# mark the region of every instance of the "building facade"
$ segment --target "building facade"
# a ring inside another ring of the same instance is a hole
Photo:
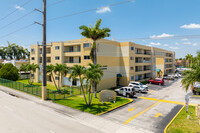
[[[149,78],[162,76],[164,74],[172,74],[175,70],[174,66],[175,52],[157,48],[141,45],[130,42],[120,42],[102,39],[97,42],[97,63],[100,64],[104,74],[102,79],[98,86],[98,90],[106,89],[117,86],[122,85],[127,85],[131,81],[144,81],[149,79]],[[61,64],[65,64],[70,67],[76,64],[81,65],[87,67],[89,63],[92,63],[90,58],[90,54],[92,42],[93,41],[89,39],[84,38],[82,39],[63,42],[54,42],[50,44],[52,46],[47,46],[47,65],[51,64],[55,65],[56,63]],[[30,59],[30,63],[40,64],[39,65],[41,69],[37,71],[34,75],[35,82],[42,82],[42,47],[37,45],[32,45],[31,48]],[[62,84],[68,86],[79,86],[80,83],[77,79],[76,81],[68,80],[68,76],[63,77]],[[47,76],[48,83],[52,83],[51,77]],[[55,75],[56,79],[60,78]]]

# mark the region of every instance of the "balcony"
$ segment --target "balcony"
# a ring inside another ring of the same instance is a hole
[[[76,45],[72,46],[65,46],[64,49],[64,53],[70,53],[77,52],[81,52],[81,45]]]
[[[70,57],[65,57],[64,59],[64,63],[69,63],[73,64],[77,63],[81,63],[81,57],[80,56],[72,57],[74,56]]]

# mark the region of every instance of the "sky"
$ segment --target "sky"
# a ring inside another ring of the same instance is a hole
[[[47,0],[47,42],[64,41],[82,38],[79,26],[84,25],[90,26],[90,24],[94,25],[97,19],[102,18],[102,23],[101,27],[109,27],[111,30],[111,36],[105,39],[113,39],[117,41],[129,41],[144,45],[156,47],[174,51],[176,52],[176,58],[184,57],[188,53],[195,56],[196,52],[200,49],[200,38],[192,38],[188,35],[200,35],[200,0],[135,0],[115,6],[107,6],[109,5],[125,1],[127,0]],[[6,46],[8,41],[28,48],[32,45],[42,41],[42,25],[35,24],[23,30],[16,32],[15,31],[35,22],[42,22],[42,13],[32,10],[37,9],[42,10],[42,0],[2,0],[0,7],[0,46]],[[85,11],[92,9],[96,9],[91,11],[75,15],[70,15],[75,13]],[[187,37],[176,39],[172,37],[176,36],[186,36]],[[70,16],[52,20],[52,18],[55,18],[68,15]],[[16,20],[25,15],[26,16],[16,22]]]

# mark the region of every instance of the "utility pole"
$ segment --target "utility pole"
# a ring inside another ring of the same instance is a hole
[[[46,85],[47,87],[46,83],[47,85],[46,80],[46,0],[43,0],[43,37],[42,48],[43,46],[42,51],[42,55],[43,69],[42,67],[43,71],[43,75],[42,86],[42,100],[46,100],[47,98],[47,90]]]

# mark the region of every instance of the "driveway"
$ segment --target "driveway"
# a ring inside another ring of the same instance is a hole
[[[149,93],[145,94],[145,93],[138,94],[133,98],[134,102],[128,105],[111,112],[103,115],[101,116],[104,118],[119,122],[132,127],[138,128],[142,128],[151,132],[161,133],[167,125],[171,120],[183,106],[185,101],[185,94],[192,95],[190,91],[187,93],[182,89],[181,84],[181,79],[178,79],[178,80],[166,82],[166,86],[152,85],[154,84],[149,85]],[[190,98],[190,102],[195,104],[200,103],[200,98]]]

